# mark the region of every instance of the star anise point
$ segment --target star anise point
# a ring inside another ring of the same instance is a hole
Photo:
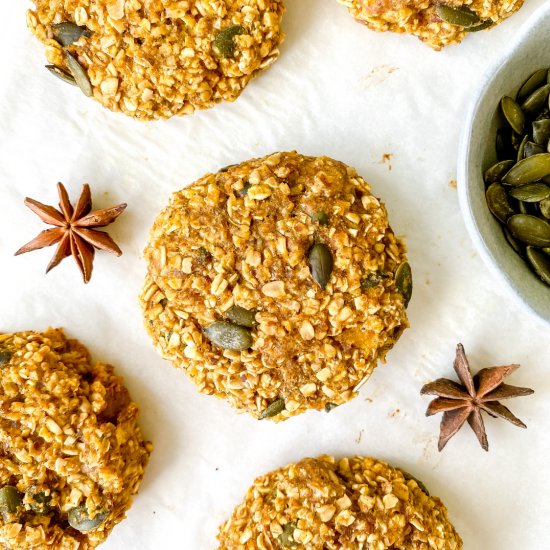
[[[499,400],[534,394],[532,389],[513,386],[503,383],[504,378],[519,368],[519,364],[514,364],[482,369],[473,377],[462,343],[457,345],[456,356],[453,366],[460,380],[461,384],[449,379],[441,378],[424,385],[419,392],[423,395],[437,395],[436,399],[431,401],[426,412],[426,416],[431,416],[438,413],[443,413],[438,444],[438,448],[441,452],[448,442],[462,427],[467,421],[474,432],[482,448],[487,452],[489,447],[485,428],[481,412],[484,411],[492,417],[505,419],[516,426],[526,428],[525,424],[514,415],[508,408],[501,404]]]
[[[95,253],[95,249],[105,250],[118,256],[122,254],[121,249],[106,232],[97,230],[98,227],[104,227],[114,222],[127,206],[125,203],[92,212],[91,190],[88,184],[84,184],[80,195],[74,208],[70,201],[65,187],[60,181],[57,185],[59,200],[59,210],[52,206],[46,205],[27,197],[23,203],[45,223],[54,227],[43,231],[39,235],[21,247],[14,255],[17,255],[58,244],[56,251],[46,269],[46,273],[58,265],[66,257],[72,255],[83,277],[84,283],[88,283],[91,277]]]

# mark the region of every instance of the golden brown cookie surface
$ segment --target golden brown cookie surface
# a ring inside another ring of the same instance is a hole
[[[369,457],[354,457],[337,460],[326,455],[315,459],[305,459],[257,478],[231,516],[219,529],[219,550],[244,550],[262,548],[300,548],[306,550],[356,550],[361,547],[376,550],[402,549],[407,550],[458,550],[462,548],[462,541],[447,517],[447,510],[439,498],[430,496],[419,486],[416,480],[383,462]]]
[[[86,34],[65,48],[78,60],[91,82],[93,97],[107,108],[123,112],[142,121],[192,113],[196,109],[208,108],[223,100],[234,101],[252,78],[275,61],[279,54],[278,48],[283,39],[280,23],[284,8],[282,0],[194,0],[183,2],[170,0],[34,0],[36,10],[28,12],[28,27],[45,45],[48,62],[66,72],[70,72],[63,48],[56,36],[55,25],[68,22],[82,27]]]
[[[186,371],[201,391],[229,400],[231,405],[254,416],[282,420],[310,409],[321,409],[330,404],[342,404],[356,395],[354,388],[371,374],[376,364],[393,345],[407,325],[404,300],[395,283],[395,271],[405,261],[404,247],[390,228],[384,206],[371,193],[368,185],[352,168],[326,157],[305,157],[294,152],[276,154],[246,162],[206,176],[176,194],[155,221],[145,253],[149,273],[140,298],[148,331],[161,355]],[[312,254],[314,247],[329,254],[333,263],[325,288],[314,278]],[[213,326],[223,334],[226,328],[243,346],[221,345],[212,339]],[[245,310],[251,318],[234,323],[235,305]]]
[[[137,423],[138,412],[120,378],[114,375],[112,366],[99,363],[92,366],[87,349],[75,340],[68,340],[61,330],[48,329],[45,333],[25,332],[0,335],[0,440],[3,448],[0,454],[0,546],[12,549],[64,550],[91,549],[104,541],[114,526],[124,518],[133,494],[137,493],[151,449],[151,444],[144,441]]]
[[[447,0],[443,1],[435,0],[337,0],[346,6],[355,19],[376,31],[388,31],[413,34],[435,50],[439,50],[445,46],[461,42],[468,33],[483,30],[501,22],[522,7],[524,0]],[[462,25],[449,22],[462,22]]]

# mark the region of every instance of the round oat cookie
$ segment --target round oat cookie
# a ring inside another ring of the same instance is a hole
[[[520,9],[525,0],[336,0],[347,7],[355,19],[376,31],[390,31],[400,33],[409,33],[416,36],[435,50],[439,50],[443,47],[461,42],[468,33],[480,31],[499,23]]]
[[[337,460],[329,456],[322,456],[316,459],[305,459],[257,478],[246,494],[243,502],[235,508],[232,517],[219,528],[219,550],[241,550],[263,548],[298,548],[306,550],[356,550],[360,549],[385,550],[461,550],[462,541],[447,517],[447,510],[439,498],[430,496],[424,486],[408,474],[374,458],[359,456]]]
[[[151,444],[144,441],[137,424],[138,412],[120,378],[114,375],[112,366],[99,363],[92,366],[87,349],[75,340],[67,339],[62,330],[49,329],[44,332],[23,332],[0,335],[0,547],[15,550],[90,550],[103,542],[116,524],[122,520],[131,504],[133,494],[137,493],[151,449]]]
[[[384,206],[372,195],[368,184],[350,167],[326,157],[306,157],[293,152],[276,154],[235,165],[207,175],[175,194],[155,221],[144,253],[149,271],[140,299],[148,331],[161,355],[185,371],[202,392],[228,400],[231,405],[258,418],[271,418],[278,421],[311,409],[330,408],[354,398],[359,383],[367,378],[408,325],[405,310],[410,291],[410,271],[405,261],[404,246],[390,228]]]
[[[76,59],[89,79],[87,92],[108,109],[123,112],[142,121],[192,113],[196,109],[210,108],[222,100],[234,101],[253,77],[273,63],[279,55],[278,48],[284,37],[280,25],[284,9],[283,0],[192,0],[181,2],[169,0],[34,0],[35,10],[28,12],[27,23],[31,31],[45,46],[48,61],[65,75],[72,73],[66,58],[66,50]]]

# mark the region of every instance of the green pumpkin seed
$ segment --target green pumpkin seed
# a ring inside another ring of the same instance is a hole
[[[235,46],[234,37],[241,34],[244,34],[245,30],[241,25],[233,25],[222,30],[217,34],[212,43],[212,48],[215,55],[221,58],[232,58],[235,54]]]
[[[435,11],[438,17],[444,21],[453,25],[461,26],[466,28],[478,26],[481,21],[478,15],[473,11],[466,7],[455,8],[442,4],[435,6]]]
[[[538,205],[540,213],[545,218],[550,220],[550,197],[549,199],[545,199],[541,201]]]
[[[401,471],[403,475],[406,480],[414,480],[417,484],[420,489],[427,495],[430,496],[430,494],[427,488],[424,483],[414,476],[407,472],[403,470],[401,470]]]
[[[537,144],[542,146],[546,146],[550,137],[550,119],[543,119],[539,120],[535,120],[532,124],[532,129],[533,141]]]
[[[259,416],[259,421],[267,418],[271,418],[281,413],[286,407],[284,398],[280,398],[271,403]]]
[[[498,183],[493,183],[488,188],[486,192],[486,200],[490,211],[497,219],[506,224],[507,219],[515,213],[509,201],[506,191],[502,185]]]
[[[234,305],[224,314],[229,320],[238,325],[245,327],[252,327],[258,324],[255,319],[255,311],[249,310],[238,305]]]
[[[46,495],[46,493],[42,491],[35,492],[37,488],[31,487],[27,492],[28,496],[31,501],[30,506],[31,510],[37,514],[42,515],[47,515],[51,510],[51,506],[50,504],[52,497],[51,495]]]
[[[501,178],[513,167],[516,161],[510,160],[504,160],[498,162],[487,169],[484,175],[484,180],[486,184],[490,184],[496,182],[500,182]]]
[[[205,248],[201,246],[196,251],[197,257],[197,261],[199,264],[203,264],[210,259],[211,255]]]
[[[509,195],[518,200],[525,202],[539,202],[549,197],[550,197],[550,187],[549,187],[543,183],[535,183],[522,186],[519,186],[512,188]]]
[[[77,85],[81,90],[87,97],[92,97],[92,87],[88,76],[76,58],[71,55],[68,51],[65,52],[67,64],[72,75]]]
[[[412,276],[412,271],[409,264],[406,261],[400,264],[395,273],[395,281],[396,287],[398,291],[403,297],[405,307],[407,307],[412,296],[413,287]]]
[[[90,517],[87,508],[83,505],[71,509],[68,513],[68,521],[71,527],[81,532],[87,532],[97,528],[103,523],[109,514],[109,512],[107,511],[98,512],[93,518]]]
[[[500,104],[503,113],[507,121],[516,133],[521,134],[523,131],[525,123],[525,116],[521,108],[512,98],[508,96],[504,96],[501,100]]]
[[[485,30],[493,26],[494,23],[495,22],[489,19],[482,22],[478,25],[476,25],[469,27],[465,29],[468,33],[477,32]]]
[[[296,525],[293,521],[292,523],[288,523],[283,526],[283,532],[278,536],[278,541],[281,546],[285,548],[289,548],[294,547],[298,545],[298,543],[294,541],[293,534],[296,528]]]
[[[329,226],[329,218],[326,212],[322,211],[318,211],[311,214],[311,217],[312,221],[317,222],[321,225]]]
[[[19,492],[17,488],[12,486],[5,486],[0,489],[0,512],[3,514],[12,514],[16,513],[18,509],[22,506],[23,498],[23,494]]]
[[[528,135],[525,135],[520,144],[518,148],[517,155],[517,162],[518,162],[524,158],[524,149],[529,137]]]
[[[507,219],[507,226],[513,237],[528,245],[543,247],[550,247],[550,224],[542,219],[532,215],[526,214],[516,214]]]
[[[82,36],[89,37],[91,32],[85,27],[76,25],[75,23],[69,22],[63,22],[61,23],[52,25],[52,29],[54,37],[62,46],[66,47],[78,41]]]
[[[530,76],[523,84],[520,88],[517,94],[516,98],[518,102],[523,100],[532,94],[536,90],[544,83],[546,82],[548,70],[546,69],[539,69]]]
[[[333,268],[333,259],[329,248],[324,243],[317,243],[311,247],[308,256],[310,270],[313,278],[323,290],[326,288],[331,276]]]
[[[223,349],[238,350],[245,350],[251,347],[253,342],[252,335],[248,329],[231,322],[224,321],[220,321],[212,324],[204,329],[204,333],[213,344]]]
[[[550,153],[544,153],[540,154],[534,155],[520,161],[507,172],[501,181],[510,185],[522,185],[534,182],[545,176],[550,175]]]
[[[530,95],[526,98],[521,107],[523,111],[527,115],[532,116],[541,109],[542,109],[546,102],[550,91],[550,84],[546,84],[536,90]]]
[[[526,158],[532,156],[536,154],[540,154],[545,152],[545,149],[539,145],[533,142],[529,141],[528,140],[525,144],[523,154],[524,152],[524,158]]]
[[[5,350],[1,351],[0,352],[0,366],[2,366],[8,363],[9,363],[10,360],[12,356],[12,352]]]
[[[512,236],[510,232],[506,226],[503,226],[503,231],[506,239],[515,252],[521,256],[523,256],[523,249],[519,242],[515,239]]]
[[[329,402],[327,403],[326,403],[324,407],[324,411],[328,413],[332,411],[334,409],[340,405],[333,403]]]
[[[537,249],[529,245],[526,250],[526,256],[528,261],[537,275],[541,278],[542,281],[548,285],[550,285],[550,256],[544,252]]]
[[[67,83],[72,85],[77,86],[77,84],[73,76],[72,76],[54,65],[46,65],[45,67],[49,70],[51,74],[52,74],[61,80]]]
[[[381,283],[383,279],[385,279],[390,276],[379,271],[374,272],[370,272],[368,276],[362,279],[360,285],[361,290],[364,291],[373,288],[377,286]]]

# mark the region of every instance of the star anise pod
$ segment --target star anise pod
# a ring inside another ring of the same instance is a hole
[[[52,206],[45,205],[33,199],[26,198],[24,202],[44,223],[54,226],[54,228],[44,230],[39,235],[23,246],[14,254],[17,255],[58,244],[56,251],[47,268],[46,273],[55,267],[67,256],[73,256],[82,274],[85,283],[89,282],[92,273],[95,248],[103,250],[119,256],[123,253],[113,240],[107,233],[93,229],[99,227],[104,227],[113,222],[126,208],[127,204],[120,204],[110,208],[92,211],[92,205],[90,188],[88,184],[84,184],[79,198],[74,208],[70,203],[67,192],[62,183],[57,183],[60,211]]]
[[[443,412],[443,417],[441,423],[438,447],[440,452],[447,443],[460,429],[467,420],[477,437],[483,449],[488,451],[488,442],[481,411],[485,412],[494,418],[499,417],[504,419],[519,427],[526,428],[525,424],[512,414],[510,410],[501,404],[498,400],[533,394],[533,389],[512,386],[503,383],[504,378],[520,367],[516,364],[481,369],[473,378],[462,344],[458,344],[454,364],[454,368],[462,384],[442,378],[427,384],[421,390],[421,394],[435,395],[439,396],[430,403],[426,412],[426,417]]]

